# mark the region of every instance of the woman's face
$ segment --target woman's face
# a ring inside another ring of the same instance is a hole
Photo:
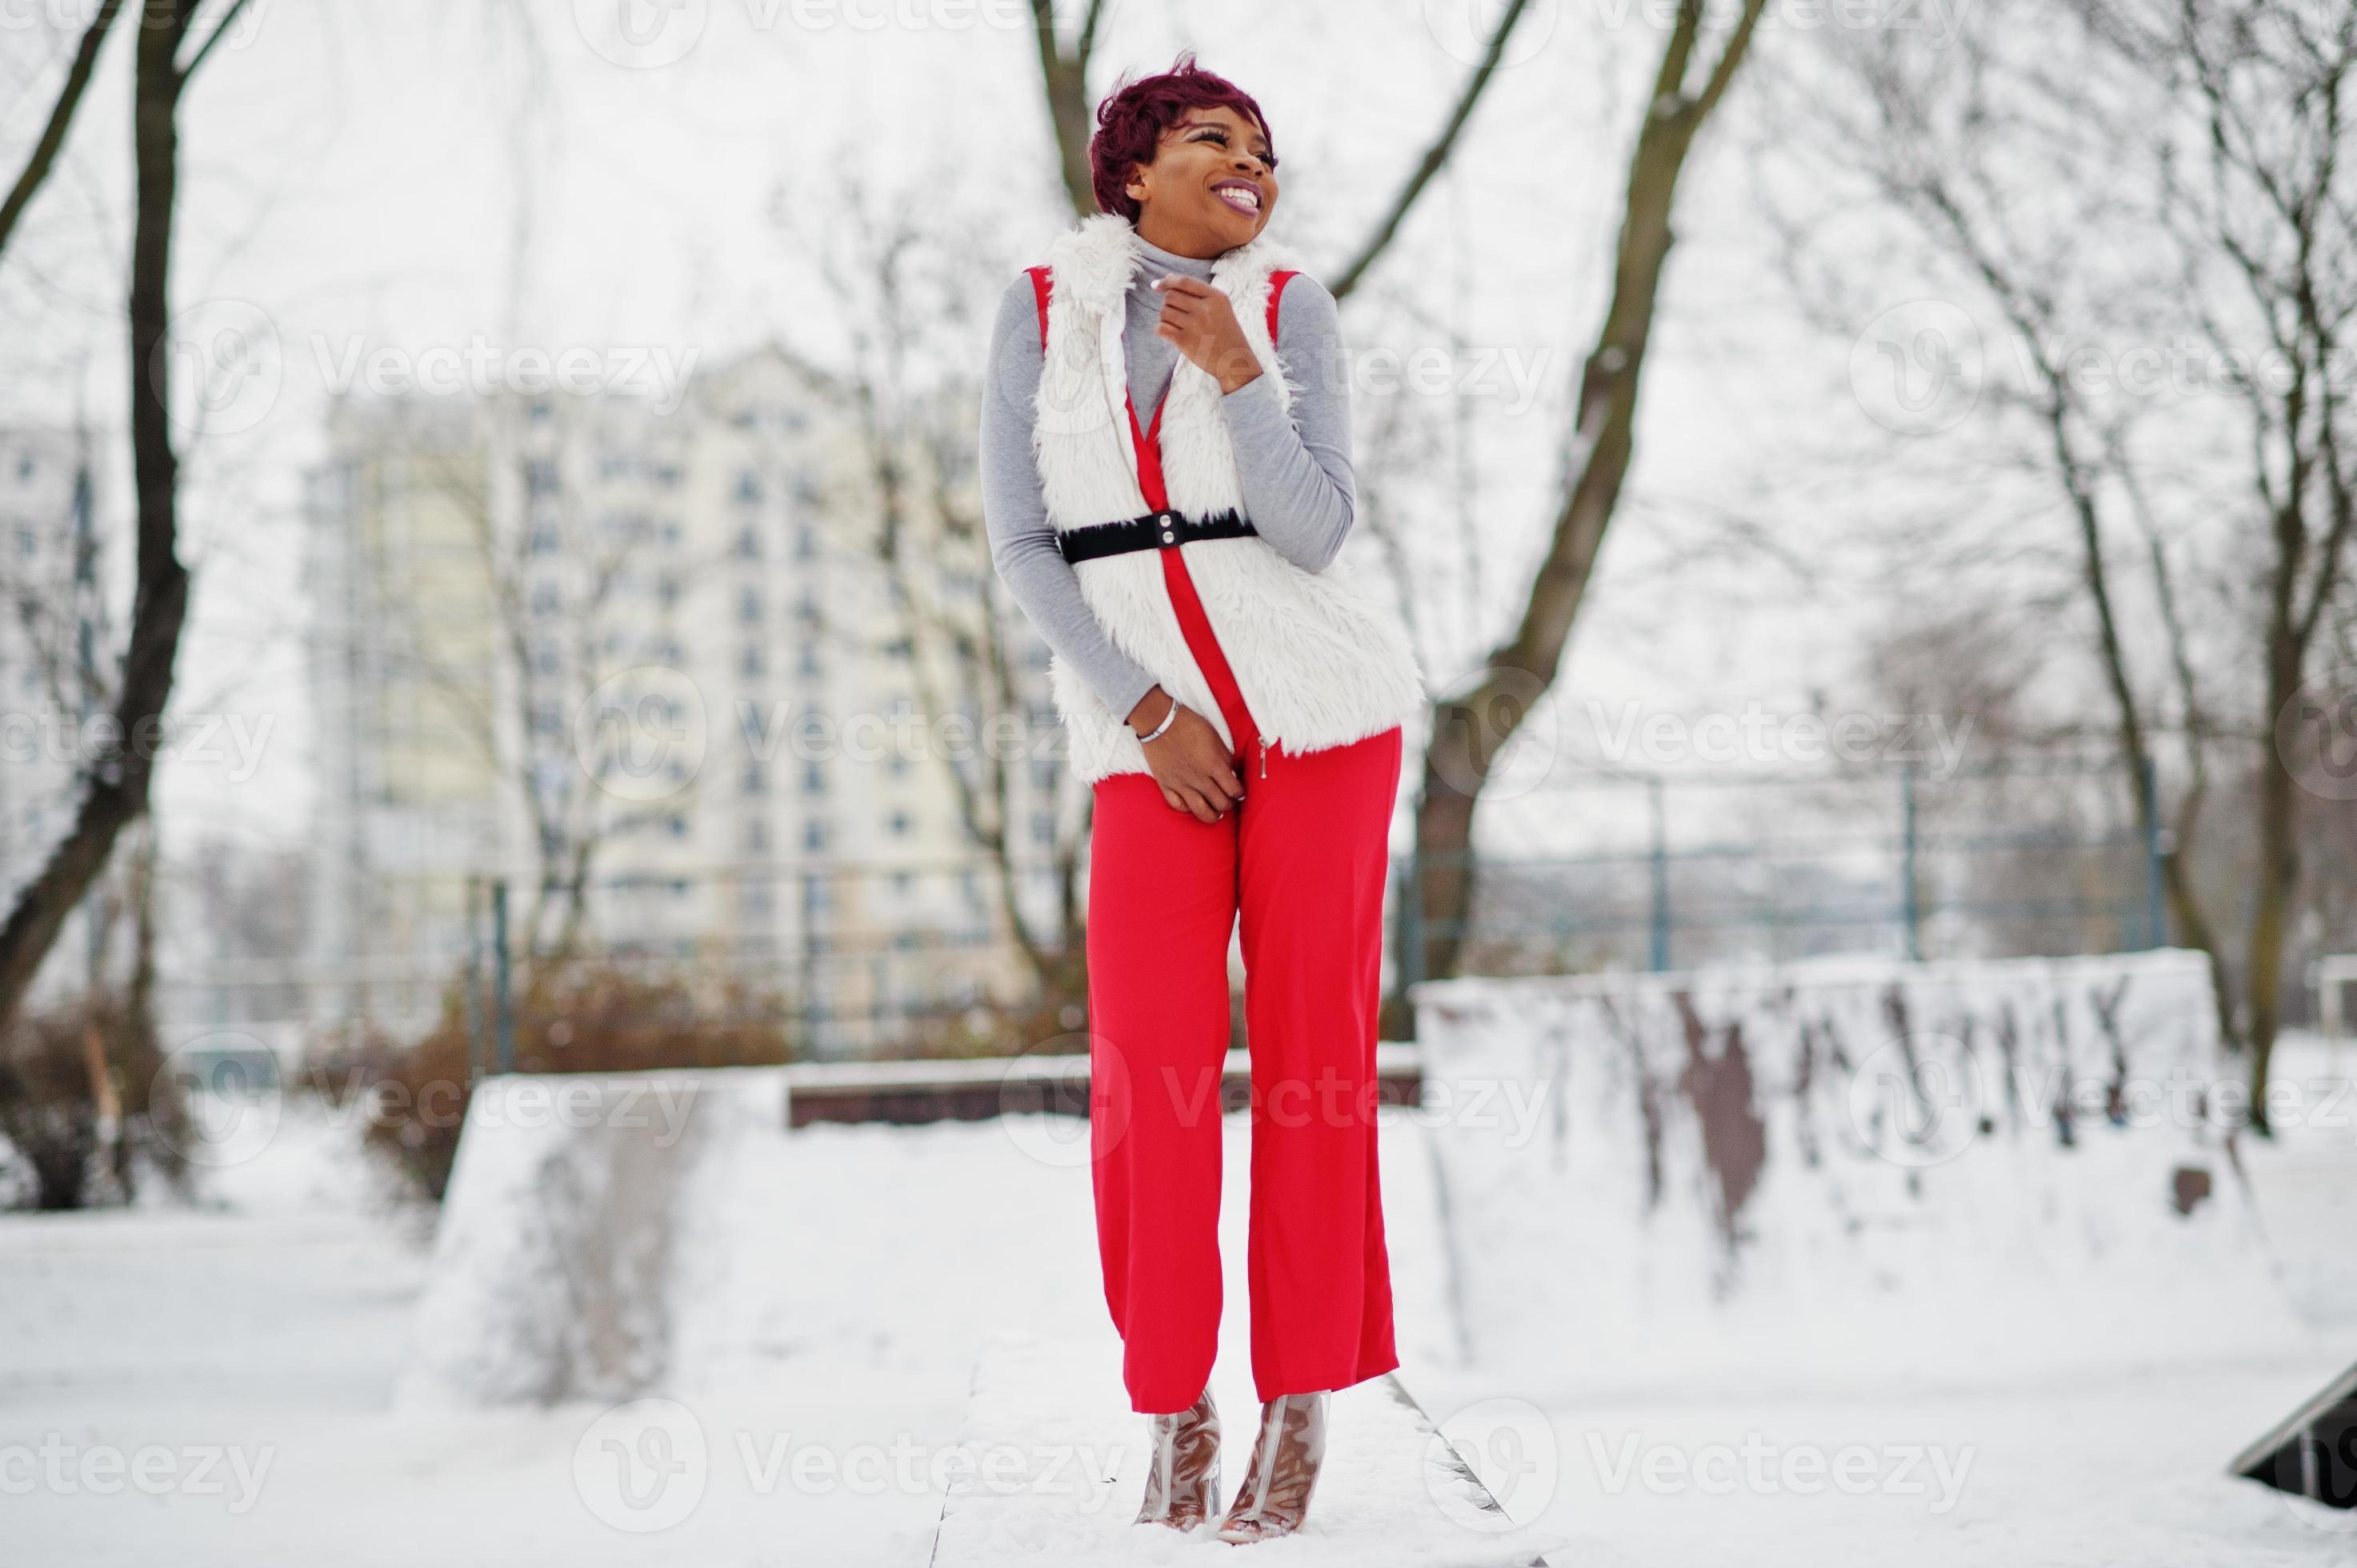
[[[1224,105],[1187,110],[1180,122],[1161,134],[1154,163],[1135,166],[1126,192],[1142,206],[1136,227],[1152,242],[1183,253],[1215,255],[1250,242],[1263,231],[1276,203],[1278,189],[1266,135],[1258,124]]]

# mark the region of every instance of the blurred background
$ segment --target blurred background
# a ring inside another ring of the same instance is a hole
[[[1857,1561],[2043,1544],[2057,1562],[2326,1562],[2346,1536],[2225,1469],[2351,1358],[2357,1145],[2341,1032],[2357,966],[2357,166],[2349,116],[2357,14],[2344,0],[0,0],[0,1491],[18,1472],[34,1563],[338,1556],[835,1563],[920,1561],[954,1487],[760,1487],[748,1434],[801,1426],[834,1446],[974,1430],[985,1331],[1100,1335],[1084,1155],[1088,791],[1071,781],[1039,641],[992,570],[974,467],[985,341],[1000,292],[1086,210],[1089,114],[1106,91],[1190,50],[1264,105],[1283,167],[1273,228],[1342,301],[1359,513],[1344,561],[1407,621],[1433,701],[1410,742],[1393,844],[1383,1031],[1409,1379],[1460,1439],[1522,1534],[1462,1522],[1422,1562],[1571,1541],[1597,1561]],[[1622,1427],[1685,1455],[1779,1423],[1835,1449],[1946,1439],[1986,1450],[1964,1505],[1611,1487]],[[697,1412],[715,1495],[660,1526],[596,1466],[583,1424],[656,1395]],[[650,1073],[703,1096],[654,1142],[513,1112],[520,1079]],[[88,1479],[153,1445],[290,1465],[253,1499]],[[433,1513],[379,1542],[331,1523],[391,1498]],[[1562,1464],[1517,1500],[1501,1479],[1544,1440]],[[1529,1115],[1477,1121],[1467,1082]]]

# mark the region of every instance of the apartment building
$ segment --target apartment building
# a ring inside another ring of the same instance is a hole
[[[975,847],[933,743],[942,729],[877,548],[865,450],[844,413],[814,395],[780,354],[758,352],[697,373],[675,411],[624,394],[350,399],[333,411],[327,460],[309,479],[310,673],[317,733],[316,967],[341,979],[341,1009],[399,1026],[422,1022],[489,911],[468,917],[469,880],[506,879],[513,950],[574,941],[601,953],[716,966],[793,999],[818,1049],[845,1053],[888,1046],[909,1014],[1017,993],[1027,978],[1000,918],[996,860]],[[1024,767],[1013,809],[1026,844],[1044,859],[1055,845],[1058,767]],[[1022,677],[1044,715],[1044,653],[1019,629]],[[929,592],[980,595],[945,564]],[[1039,871],[1019,897],[1051,907],[1053,875]]]

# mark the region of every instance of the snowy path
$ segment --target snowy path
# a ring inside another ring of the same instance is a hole
[[[1059,1157],[1048,1122],[809,1130],[746,1150],[737,1276],[701,1328],[694,1375],[667,1405],[408,1414],[392,1402],[425,1256],[415,1227],[367,1203],[331,1131],[291,1118],[266,1156],[215,1183],[229,1210],[0,1218],[0,1550],[8,1568],[919,1568],[931,1550],[981,1347],[1007,1329],[1110,1349],[1091,1249],[1085,1165]],[[1403,1124],[1384,1135],[1405,1381],[1536,1539],[1565,1539],[1555,1568],[2319,1568],[2357,1561],[2357,1537],[2323,1528],[2273,1494],[2222,1474],[2233,1455],[2357,1358],[2357,1312],[2345,1263],[2357,1146],[2347,1133],[2301,1137],[2252,1159],[2261,1205],[2308,1330],[2276,1330],[2233,1347],[2190,1337],[2172,1355],[1962,1356],[1943,1335],[1918,1335],[1911,1363],[1834,1380],[1779,1319],[1726,1318],[1714,1356],[1684,1342],[1564,1342],[1542,1364],[1458,1366],[1423,1131]],[[1215,1388],[1231,1417],[1252,1410],[1238,1266]],[[1073,1360],[1066,1417],[1123,1423],[1117,1376]],[[677,1522],[622,1494],[620,1478],[694,1457]],[[1320,1491],[1313,1523],[1378,1520],[1400,1487]],[[1870,1297],[1824,1302],[1835,1332],[1903,1336]],[[1244,1131],[1232,1128],[1223,1243],[1241,1261]],[[2190,1276],[2147,1306],[2158,1322],[2188,1321],[2216,1282]],[[1259,1547],[1272,1564],[1316,1557],[1327,1543],[1311,1538]],[[1125,1520],[1136,1498],[1123,1477],[1103,1506]]]
[[[1133,1523],[1144,1483],[1143,1419],[1130,1411],[1120,1391],[1120,1341],[1108,1334],[1075,1341],[1009,1335],[987,1346],[976,1368],[972,1407],[960,1440],[976,1458],[976,1468],[954,1483],[947,1498],[933,1568],[996,1568],[1021,1563],[1082,1568],[1201,1561],[1206,1551],[1225,1551],[1207,1525],[1185,1536]],[[1331,1397],[1327,1459],[1301,1532],[1283,1542],[1261,1543],[1274,1563],[1356,1568],[1371,1563],[1418,1568],[1522,1568],[1559,1538],[1541,1539],[1485,1509],[1476,1488],[1467,1488],[1418,1411],[1395,1397],[1393,1379],[1370,1380]],[[1233,1498],[1253,1436],[1254,1398],[1246,1371],[1215,1372],[1213,1392],[1225,1428],[1219,1503]]]

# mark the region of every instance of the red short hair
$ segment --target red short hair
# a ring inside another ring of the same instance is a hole
[[[1141,209],[1125,190],[1131,166],[1154,162],[1161,136],[1191,109],[1225,106],[1257,124],[1269,141],[1269,167],[1276,164],[1273,135],[1256,102],[1232,82],[1195,65],[1192,51],[1180,53],[1170,70],[1130,82],[1118,82],[1096,110],[1097,127],[1090,145],[1093,193],[1100,210],[1116,213],[1135,222]]]

